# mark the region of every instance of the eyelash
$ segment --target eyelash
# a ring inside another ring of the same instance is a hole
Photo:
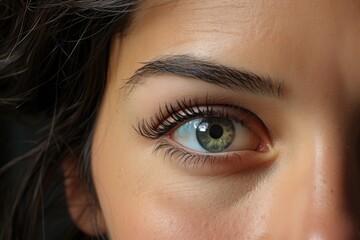
[[[234,105],[226,104],[214,104],[208,96],[202,105],[199,99],[185,99],[176,101],[175,105],[166,103],[163,108],[159,107],[159,112],[149,119],[144,119],[140,121],[134,129],[142,136],[153,140],[160,139],[160,140],[154,150],[156,152],[163,149],[165,158],[169,157],[170,159],[174,157],[181,163],[195,167],[199,165],[209,164],[212,166],[219,162],[226,162],[230,157],[234,160],[241,159],[239,155],[231,152],[220,154],[201,154],[188,151],[182,147],[176,146],[167,140],[161,138],[182,124],[197,118],[214,117],[221,117],[228,118],[241,124],[246,127],[247,125],[247,120],[253,119],[259,121],[259,119],[251,112],[243,108]],[[242,119],[239,119],[240,116],[230,117],[229,111],[241,112]]]
[[[221,161],[222,163],[227,162],[231,154],[231,157],[236,156],[237,159],[241,159],[239,155],[235,153],[229,153],[217,155],[212,155],[193,153],[189,152],[182,148],[173,145],[165,140],[161,140],[153,151],[156,152],[160,150],[164,150],[164,157],[171,159],[174,157],[178,160],[180,164],[186,165],[188,167],[201,167],[206,164],[208,164],[215,167],[217,163]]]
[[[148,120],[144,119],[140,121],[135,129],[139,134],[147,138],[152,139],[157,139],[165,135],[180,124],[186,122],[195,118],[199,118],[212,117],[219,116],[227,118],[229,117],[228,111],[233,110],[240,111],[244,114],[250,115],[251,114],[248,110],[232,105],[224,104],[220,105],[212,104],[210,98],[206,98],[205,103],[200,105],[198,99],[185,99],[176,101],[176,105],[165,103],[164,108],[159,108],[159,113],[152,117]],[[246,121],[232,118],[232,119],[246,126]],[[214,110],[214,107],[220,108],[222,109]]]

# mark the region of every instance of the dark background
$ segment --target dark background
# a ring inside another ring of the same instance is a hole
[[[46,124],[47,120],[44,116],[39,115],[35,117],[22,115],[18,113],[8,112],[0,112],[0,167],[2,167],[13,159],[25,153],[35,146],[41,135],[41,131]],[[47,203],[45,203],[46,210],[43,222],[39,222],[39,226],[41,228],[41,233],[38,239],[45,239],[49,240],[58,239],[64,239],[59,237],[67,232],[72,232],[74,227],[70,220],[67,210],[66,203],[64,196],[63,181],[63,177],[60,169],[52,184],[52,188],[46,195]],[[21,164],[0,177],[0,220],[4,215],[4,211],[7,207],[6,202],[11,194],[16,190],[16,183],[20,181],[23,170]],[[0,231],[4,224],[0,221]],[[34,219],[24,219],[24,221],[31,221]]]

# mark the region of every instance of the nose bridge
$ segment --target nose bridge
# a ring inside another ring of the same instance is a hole
[[[344,149],[344,133],[338,128],[326,123],[322,125],[321,129],[314,130],[314,156],[312,160],[313,162],[313,207],[319,210],[326,207],[331,204],[334,208],[335,207],[333,203],[339,203],[342,199],[344,187],[346,161],[347,155]]]
[[[349,150],[350,149],[348,132],[344,124],[339,117],[333,120],[330,116],[323,118],[322,124],[312,127],[313,144],[312,170],[312,179],[309,180],[311,188],[309,198],[309,207],[306,215],[308,220],[305,233],[307,239],[353,239],[358,234],[351,207],[351,199],[354,193],[350,191],[348,187],[349,179],[349,169],[352,156]]]

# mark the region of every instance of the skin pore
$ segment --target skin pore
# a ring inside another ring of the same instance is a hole
[[[335,1],[327,0],[214,1],[208,0],[200,1],[180,0],[176,1],[144,1],[126,35],[115,37],[112,44],[107,86],[97,123],[92,148],[92,173],[106,227],[102,229],[112,239],[350,239],[359,237],[359,154],[355,148],[359,148],[360,92],[360,2],[356,0]],[[165,134],[154,140],[140,135],[141,123],[148,122],[168,105],[178,107],[177,100],[195,105],[186,107],[204,110],[208,104],[218,113],[245,121],[253,137],[265,147],[264,151],[248,146],[218,153],[201,152],[190,149],[174,139],[174,131],[186,122],[179,123]],[[168,58],[172,56],[187,56],[186,61],[193,60],[255,74],[270,79],[274,85],[281,84],[283,93],[281,97],[218,85],[166,71],[144,74],[132,85],[128,81],[144,63]],[[213,161],[184,158],[179,149],[195,154],[217,156]],[[166,154],[170,147],[178,149],[175,154]],[[160,143],[166,143],[163,149],[154,150]],[[251,117],[243,109],[251,111]]]

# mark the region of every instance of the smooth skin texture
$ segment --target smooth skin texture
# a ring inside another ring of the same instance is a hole
[[[315,0],[218,1],[204,0],[200,1],[180,0],[176,1],[144,1],[142,8],[134,17],[134,21],[127,35],[114,38],[111,53],[107,87],[98,119],[93,144],[92,172],[106,227],[102,229],[113,240],[129,239],[360,239],[359,221],[360,145],[360,2],[356,0],[335,1],[331,0]],[[242,167],[244,163],[219,164],[212,167],[187,165],[165,156],[163,151],[153,152],[159,140],[146,139],[133,129],[140,120],[149,118],[158,112],[160,106],[178,99],[210,96],[218,104],[232,104],[249,109],[266,125],[269,150],[264,153],[244,153],[242,160],[256,162],[250,167]],[[145,77],[130,90],[126,82],[143,63],[169,55],[188,55],[211,62],[268,76],[284,83],[284,96],[280,98],[227,89],[194,79],[166,74]]]

